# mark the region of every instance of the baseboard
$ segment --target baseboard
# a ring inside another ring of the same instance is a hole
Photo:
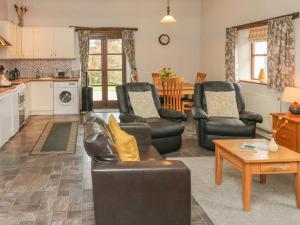
[[[53,111],[31,111],[31,115],[54,115]]]
[[[256,132],[257,134],[264,137],[265,138],[270,140],[271,132],[269,132],[265,130],[258,128],[257,127]]]

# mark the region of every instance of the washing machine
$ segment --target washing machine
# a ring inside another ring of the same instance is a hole
[[[54,114],[57,115],[78,114],[79,114],[79,105],[78,82],[74,81],[69,81],[71,82],[54,82]]]

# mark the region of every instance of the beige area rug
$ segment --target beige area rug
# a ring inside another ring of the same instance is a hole
[[[59,154],[70,154],[75,153],[76,147],[77,136],[78,126],[78,121],[71,122],[48,122],[45,127],[38,140],[31,153],[31,155],[39,155],[54,154],[52,153]]]
[[[259,183],[259,177],[254,176],[253,180],[252,191],[251,212],[244,212],[242,209],[242,180],[241,173],[224,161],[223,174],[223,182],[221,186],[216,186],[214,177],[214,157],[204,157],[198,158],[195,157],[191,158],[168,158],[172,160],[181,160],[190,168],[192,179],[192,194],[208,216],[213,221],[215,225],[300,225],[300,209],[296,209],[296,204],[294,188],[294,175],[272,175],[267,177],[267,184],[264,185]]]

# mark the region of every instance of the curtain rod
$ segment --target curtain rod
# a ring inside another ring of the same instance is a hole
[[[239,30],[243,30],[252,28],[256,27],[265,26],[267,25],[269,20],[273,19],[284,18],[282,17],[292,16],[292,19],[296,19],[299,18],[300,14],[299,12],[294,12],[296,13],[293,13],[272,18],[263,20],[250,23],[245,24],[232,27],[230,28],[237,28]]]
[[[122,27],[87,27],[73,26],[69,26],[76,29],[74,30],[77,31],[83,30],[98,31],[120,31],[127,30],[138,31],[138,28],[134,28]]]

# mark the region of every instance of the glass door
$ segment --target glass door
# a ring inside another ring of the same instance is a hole
[[[104,37],[98,36],[100,37],[93,37],[90,39],[89,62],[88,71],[89,79],[89,83],[93,88],[93,99],[95,108],[113,108],[117,107],[117,103],[116,86],[120,85],[126,82],[126,64],[125,55],[123,50],[123,46],[121,37],[117,36],[112,37],[102,36]]]

